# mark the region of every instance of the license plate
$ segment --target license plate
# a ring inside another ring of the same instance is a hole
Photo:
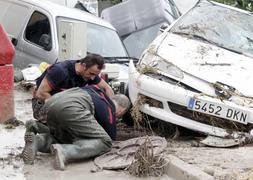
[[[193,98],[191,98],[188,104],[188,109],[211,115],[231,120],[245,124],[247,124],[249,116],[249,113],[245,112],[247,111],[236,109],[237,108],[228,107],[228,106],[206,101]]]

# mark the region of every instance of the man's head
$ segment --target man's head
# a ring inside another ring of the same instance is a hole
[[[126,113],[130,106],[130,102],[128,97],[122,94],[117,94],[115,95],[111,98],[114,103],[116,107],[116,117],[119,118],[121,117]]]
[[[94,79],[101,71],[104,67],[104,61],[103,57],[97,54],[89,54],[84,58],[79,60],[80,64],[80,68],[77,70],[80,75],[86,80]]]

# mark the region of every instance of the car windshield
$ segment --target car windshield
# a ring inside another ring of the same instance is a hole
[[[253,16],[249,13],[245,13],[232,9],[220,6],[211,2],[206,1],[202,1],[191,10],[171,28],[170,32],[178,34],[183,34],[188,35],[193,38],[195,37],[215,44],[221,47],[234,51],[238,53],[242,53],[253,57]]]
[[[128,56],[123,44],[118,35],[114,30],[98,25],[89,23],[87,23],[87,51],[91,53],[96,53],[101,55],[105,57],[124,57]]]

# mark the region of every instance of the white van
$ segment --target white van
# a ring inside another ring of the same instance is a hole
[[[14,67],[19,68],[24,68],[31,64],[38,64],[43,61],[47,62],[51,64],[57,61],[69,59],[79,59],[85,56],[87,52],[99,54],[110,59],[114,59],[114,57],[128,58],[128,55],[116,31],[111,24],[93,15],[77,9],[70,8],[44,0],[0,0],[0,22],[3,26],[11,39],[16,50],[16,54],[14,60]]]

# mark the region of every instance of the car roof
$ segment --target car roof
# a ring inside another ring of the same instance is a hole
[[[72,8],[62,5],[58,4],[45,0],[18,0],[18,2],[22,2],[36,6],[41,8],[49,12],[55,17],[65,17],[74,19],[81,20],[92,23],[101,25],[102,26],[115,30],[115,28],[108,22],[92,14],[78,9]]]

